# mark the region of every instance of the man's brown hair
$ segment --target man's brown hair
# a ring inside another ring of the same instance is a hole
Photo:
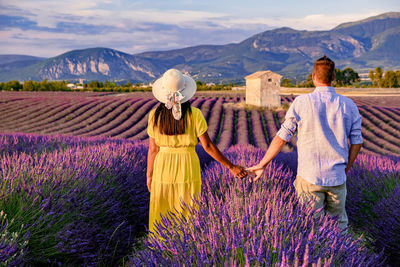
[[[314,66],[313,72],[315,76],[316,80],[317,80],[322,83],[330,84],[333,81],[335,69],[335,63],[329,58],[324,55],[324,56],[315,61]]]

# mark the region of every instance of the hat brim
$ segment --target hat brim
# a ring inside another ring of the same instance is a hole
[[[190,76],[183,74],[183,76],[185,80],[186,85],[184,89],[181,92],[184,98],[181,101],[181,103],[187,102],[189,100],[193,97],[196,91],[197,87],[196,82]],[[158,101],[163,103],[167,103],[168,99],[167,98],[169,91],[168,89],[163,87],[162,82],[162,77],[155,81],[152,87],[152,92],[154,96]]]

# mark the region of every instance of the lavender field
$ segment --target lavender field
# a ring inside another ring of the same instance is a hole
[[[400,110],[396,105],[396,99],[354,98],[363,116],[364,149],[348,175],[348,196],[347,209],[351,227],[348,234],[341,234],[334,219],[328,217],[314,218],[307,208],[298,204],[292,184],[296,169],[296,145],[294,139],[268,168],[264,178],[258,181],[238,180],[207,156],[200,146],[196,148],[200,158],[202,169],[202,194],[198,202],[198,210],[193,210],[190,222],[180,217],[166,218],[157,230],[164,241],[146,237],[149,195],[146,188],[146,158],[147,152],[146,131],[147,114],[157,103],[147,94],[124,95],[81,93],[0,93],[0,212],[0,264],[7,266],[192,266],[377,266],[396,265],[400,260],[400,163],[399,122]],[[285,112],[241,108],[232,104],[243,101],[241,94],[226,96],[199,94],[191,103],[201,109],[209,124],[209,135],[234,163],[249,166],[259,161],[282,122]],[[283,97],[284,102],[289,104],[294,97]]]
[[[146,133],[147,120],[149,111],[156,106],[157,102],[150,93],[118,94],[107,93],[63,92],[0,92],[0,132],[7,133],[13,133],[18,132],[43,134],[47,135],[90,136],[120,138],[131,140],[144,140],[148,137]],[[237,104],[244,101],[244,94],[236,93],[225,94],[217,93],[212,94],[198,93],[192,100],[192,105],[201,109],[209,125],[208,133],[214,142],[223,150],[237,144],[244,145],[249,144],[259,148],[266,149],[282,123],[285,115],[285,110],[273,111],[268,110],[246,109]],[[400,96],[379,96],[375,97],[352,97],[358,106],[363,117],[362,131],[364,139],[363,153],[380,155],[400,156]],[[287,107],[295,96],[282,96],[282,103]],[[292,151],[296,145],[294,138],[288,145],[286,151]]]

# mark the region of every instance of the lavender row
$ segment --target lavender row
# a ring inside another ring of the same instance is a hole
[[[132,127],[122,133],[115,135],[115,137],[122,138],[127,138],[135,136],[138,133],[146,129],[147,127],[148,121],[148,117],[149,113],[158,103],[158,102],[154,100],[149,102],[145,105],[137,112],[132,116],[131,120],[135,122],[136,122]]]
[[[36,118],[36,121],[31,122],[25,124],[18,129],[18,131],[29,132],[38,132],[54,124],[58,123],[62,123],[67,117],[85,107],[92,104],[94,100],[91,100],[87,101],[81,101],[77,103],[75,103],[69,107],[58,111],[59,112],[52,112],[49,114],[44,114],[42,118]]]
[[[130,116],[132,116],[136,114],[138,110],[139,110],[144,106],[142,105],[146,105],[149,101],[147,98],[146,100],[132,101],[132,99],[129,103],[124,109],[117,111],[113,111],[113,112],[109,114],[113,116],[107,121],[104,121],[104,124],[102,126],[87,132],[83,134],[80,135],[84,136],[107,136],[107,133],[117,128],[124,122],[128,120]]]
[[[56,133],[60,133],[67,132],[71,130],[79,128],[81,123],[83,123],[88,120],[93,119],[96,114],[107,107],[108,106],[113,102],[112,100],[100,101],[100,100],[92,107],[91,107],[75,117],[67,120],[67,121],[61,124],[55,125],[43,131],[42,132],[46,134],[49,133],[55,134]]]
[[[128,108],[133,103],[137,101],[131,99],[130,100],[120,101],[119,104],[112,107],[108,107],[107,109],[96,115],[93,119],[93,123],[90,124],[78,130],[72,132],[71,134],[74,135],[78,135],[82,136],[83,135],[90,136],[90,132],[94,132],[98,129],[105,126],[109,122],[113,120]]]
[[[41,124],[35,125],[33,129],[33,127],[29,128],[29,132],[42,132],[40,133],[52,132],[52,129],[57,128],[64,127],[68,127],[68,125],[71,125],[71,121],[74,122],[81,116],[87,113],[90,113],[90,110],[94,109],[102,103],[98,100],[93,100],[84,105],[80,106],[74,111],[69,112],[66,110],[61,112],[57,114],[52,118],[53,122],[49,122],[50,118],[41,122]]]
[[[269,147],[268,146],[265,134],[263,128],[263,123],[261,119],[261,115],[259,111],[257,110],[252,110],[251,112],[252,130],[255,140],[255,146],[264,150],[265,150]]]
[[[377,152],[384,155],[400,155],[397,151],[398,151],[398,147],[386,141],[382,136],[378,136],[371,131],[367,130],[366,126],[365,126],[365,122],[363,122],[364,128],[363,126],[361,130],[363,137],[364,138],[366,142],[363,143],[369,143],[375,147],[377,147],[378,148],[373,150]]]
[[[223,109],[223,98],[218,98],[213,106],[212,111],[211,109],[208,121],[208,134],[210,135],[210,139],[214,141],[214,142],[219,141],[217,138],[220,133],[221,124],[223,123],[223,117],[222,119],[223,113],[222,115]]]
[[[385,126],[381,125],[375,120],[371,117],[371,114],[367,111],[361,108],[360,109],[360,113],[363,119],[362,120],[363,127],[370,131],[379,138],[384,140],[389,144],[394,145],[396,151],[398,146],[400,146],[400,134],[397,133],[397,131],[392,129],[388,130]],[[394,136],[398,136],[397,138]]]
[[[400,129],[400,114],[395,112],[396,110],[397,109],[384,108],[376,107],[375,110],[377,110],[389,118],[386,119],[386,117],[384,121],[393,127],[397,129]]]
[[[129,107],[126,111],[122,113],[115,119],[111,123],[107,123],[106,127],[101,127],[103,128],[103,132],[99,134],[98,132],[93,135],[96,135],[108,137],[115,136],[122,133],[140,123],[140,121],[145,115],[154,105],[156,101],[154,99],[153,101],[145,101],[141,102],[141,101],[136,102]],[[105,131],[104,129],[109,129]]]
[[[209,120],[210,114],[213,107],[216,101],[216,99],[214,98],[208,98],[203,104],[201,107],[201,109],[202,113],[206,120]]]
[[[237,144],[242,145],[246,145],[250,143],[249,140],[249,133],[248,128],[247,115],[245,110],[242,109],[238,111],[238,118],[237,125],[237,129],[235,129],[237,132]]]
[[[223,114],[223,126],[218,142],[218,146],[221,150],[225,150],[226,149],[232,144],[233,140],[234,123],[234,110],[230,108],[225,109],[224,107]]]
[[[110,113],[116,109],[121,105],[125,105],[125,102],[126,104],[128,100],[124,100],[114,101],[110,100],[104,105],[99,105],[102,109],[97,109],[97,108],[88,114],[83,115],[84,119],[75,124],[68,127],[64,128],[60,131],[61,134],[76,135],[80,133],[98,126],[98,121],[108,116],[109,116]]]
[[[62,110],[63,108],[70,107],[68,103],[61,102],[59,103],[56,101],[50,104],[45,103],[41,103],[29,109],[24,110],[21,112],[16,113],[15,116],[11,115],[4,117],[8,118],[7,120],[2,123],[3,127],[11,127],[11,128],[19,125],[23,125],[30,122],[35,121],[38,117],[41,118],[46,117],[45,113],[49,112],[53,112],[58,110]]]

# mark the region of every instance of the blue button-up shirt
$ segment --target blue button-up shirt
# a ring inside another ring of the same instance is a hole
[[[361,117],[357,107],[352,100],[336,93],[334,87],[317,87],[312,93],[303,95],[296,97],[286,114],[285,120],[277,134],[281,138],[286,141],[290,140],[297,130],[298,169],[297,171],[299,176],[313,184],[324,186],[334,186],[343,184],[346,180],[345,168],[347,167],[349,146],[348,143],[353,144],[361,144],[363,141],[361,133]]]

